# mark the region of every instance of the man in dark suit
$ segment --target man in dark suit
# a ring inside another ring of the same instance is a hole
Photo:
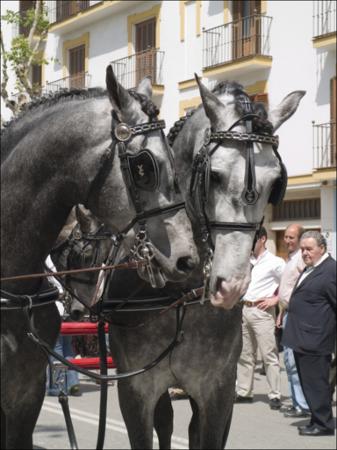
[[[334,435],[334,424],[332,412],[331,393],[329,382],[329,372],[331,356],[335,349],[336,331],[336,261],[328,253],[325,239],[318,231],[308,231],[302,235],[300,243],[302,254],[306,267],[297,280],[289,302],[288,319],[283,334],[282,344],[293,349],[297,368],[303,391],[311,412],[311,419],[308,425],[299,427],[299,435],[312,436]]]

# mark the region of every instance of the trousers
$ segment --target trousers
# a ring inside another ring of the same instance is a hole
[[[50,375],[50,367],[47,367],[47,384],[46,382],[47,395],[58,395],[60,390],[60,383],[65,389],[69,393],[71,387],[79,384],[79,379],[78,372],[74,371],[74,370],[56,369],[52,378]],[[55,351],[63,356],[68,359],[74,358],[74,353],[72,347],[72,340],[71,336],[65,336],[59,335],[54,349]],[[56,359],[51,358],[52,361]]]
[[[331,358],[331,355],[318,355],[304,354],[294,351],[294,354],[297,368],[304,394],[310,409],[311,415],[310,424],[325,430],[334,431],[334,422],[332,410],[331,390],[329,382],[329,374]]]
[[[238,395],[245,397],[253,397],[254,372],[256,363],[257,353],[257,348],[260,351],[266,372],[266,377],[269,389],[268,394],[269,399],[277,398],[281,398],[280,385],[281,381],[280,374],[280,368],[278,352],[275,334],[275,308],[273,307],[265,311],[260,310],[256,307],[251,307],[243,306],[243,314],[242,329],[243,345],[237,368],[237,384],[236,391]]]
[[[292,402],[292,406],[297,409],[308,411],[309,407],[303,393],[297,369],[294,355],[293,350],[287,347],[284,347],[284,362],[286,370],[288,381],[289,391]],[[287,317],[286,313],[283,320],[283,327],[285,327]]]

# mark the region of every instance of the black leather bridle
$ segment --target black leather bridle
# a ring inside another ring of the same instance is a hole
[[[271,144],[274,152],[280,163],[282,180],[281,184],[282,192],[278,196],[277,203],[282,200],[286,187],[286,170],[277,151],[279,140],[278,136],[274,136],[261,134],[256,134],[252,132],[254,118],[261,118],[256,114],[252,113],[250,104],[245,102],[245,111],[249,110],[239,119],[233,123],[227,131],[212,131],[208,128],[205,132],[203,144],[199,151],[194,158],[192,168],[192,173],[189,194],[189,203],[193,213],[197,218],[202,241],[209,245],[204,266],[204,280],[205,286],[204,297],[207,297],[207,287],[209,283],[211,272],[213,253],[215,248],[211,234],[212,230],[241,231],[255,232],[253,243],[254,248],[259,231],[262,226],[264,218],[259,222],[231,222],[213,221],[209,220],[206,211],[206,205],[208,198],[208,192],[210,180],[211,160],[212,156],[224,141],[229,140],[233,140],[246,143],[246,151],[245,155],[246,165],[245,172],[244,189],[241,195],[241,199],[245,205],[255,205],[259,197],[259,194],[256,187],[256,180],[254,156],[254,142]],[[247,132],[244,133],[232,131],[232,129],[244,121]],[[213,148],[209,148],[213,142],[216,144]]]

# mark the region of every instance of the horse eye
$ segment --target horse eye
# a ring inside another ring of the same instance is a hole
[[[210,176],[211,181],[218,184],[221,182],[221,174],[219,172],[215,171],[211,171]]]

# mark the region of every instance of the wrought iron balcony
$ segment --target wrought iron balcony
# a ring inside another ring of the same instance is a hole
[[[159,85],[163,84],[163,79],[162,75],[163,69],[164,52],[153,48],[111,62],[115,74],[118,80],[123,86],[124,88],[128,89],[136,87],[141,80],[147,76],[151,78],[152,84]]]
[[[83,1],[69,1],[45,1],[48,13],[48,17],[51,24],[63,21],[64,20],[77,14],[78,13],[83,11],[98,3],[102,3],[99,1],[91,1],[87,0]]]
[[[90,87],[91,76],[88,72],[85,72],[66,77],[47,83],[43,90],[44,93],[51,93],[56,92],[63,89],[69,89],[74,88],[81,89]]]
[[[336,1],[332,0],[326,1],[324,0],[313,1],[313,37],[317,38],[331,34],[336,33]]]
[[[327,168],[331,168],[336,167],[336,122],[331,122],[320,124],[316,124],[313,121],[313,145],[314,167],[316,169]]]
[[[266,56],[270,56],[270,33],[272,17],[256,14],[251,16],[203,31],[203,67],[204,69],[240,59],[245,57],[261,55]]]

